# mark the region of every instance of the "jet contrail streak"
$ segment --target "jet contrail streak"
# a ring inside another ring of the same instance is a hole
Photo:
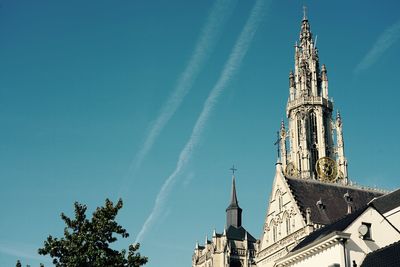
[[[262,19],[263,9],[265,5],[265,0],[257,0],[244,27],[237,40],[232,50],[220,76],[205,102],[202,110],[193,129],[190,137],[185,146],[181,152],[175,169],[165,181],[156,198],[153,209],[143,225],[137,237],[135,242],[140,242],[154,222],[159,216],[173,185],[176,181],[178,176],[191,157],[194,149],[198,143],[207,121],[218,100],[218,98],[236,73],[247,51],[256,31],[257,27]]]
[[[369,51],[355,68],[354,73],[357,74],[364,70],[368,69],[370,67],[397,41],[400,37],[400,20],[398,22],[389,27],[379,36],[377,40]]]
[[[131,163],[127,174],[124,178],[121,184],[120,195],[126,192],[130,188],[129,184],[133,182],[134,175],[140,167],[143,161],[153,146],[160,133],[179,107],[184,98],[190,90],[193,84],[213,49],[220,33],[227,19],[232,12],[237,1],[235,0],[217,0],[211,9],[211,11],[202,30],[191,57],[185,69],[181,74],[173,91],[162,108],[157,118],[150,126],[148,133],[140,150],[136,155]]]

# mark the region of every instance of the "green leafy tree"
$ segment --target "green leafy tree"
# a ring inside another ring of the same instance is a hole
[[[120,225],[115,220],[118,211],[122,208],[123,204],[121,198],[115,205],[107,198],[104,206],[96,209],[91,219],[87,219],[86,214],[87,207],[77,202],[74,203],[75,213],[75,218],[71,219],[62,212],[61,217],[67,226],[64,229],[64,236],[60,238],[55,238],[50,235],[44,243],[44,247],[39,249],[39,254],[44,255],[50,255],[53,259],[53,263],[58,267],[69,267],[73,266],[86,267],[136,267],[144,265],[148,261],[147,257],[142,257],[138,251],[140,244],[129,245],[128,252],[124,249],[120,251],[111,248],[110,244],[118,240],[115,235],[119,235],[126,239],[130,234]]]

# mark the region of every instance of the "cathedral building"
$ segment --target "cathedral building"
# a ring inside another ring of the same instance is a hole
[[[286,111],[287,125],[282,121],[279,133],[279,155],[272,187],[266,209],[266,215],[262,228],[262,233],[257,241],[241,225],[241,209],[238,205],[234,178],[233,176],[231,203],[227,209],[227,222],[226,229],[221,235],[214,232],[212,240],[206,239],[204,246],[196,245],[191,266],[200,267],[256,266],[261,267],[284,266],[360,266],[365,257],[374,251],[400,240],[400,219],[389,218],[389,214],[396,214],[400,209],[400,190],[386,195],[386,192],[353,185],[348,176],[348,163],[345,156],[342,118],[339,112],[333,118],[333,103],[329,96],[327,67],[319,63],[319,52],[315,44],[308,17],[304,14],[301,24],[299,39],[295,46],[294,57],[294,70],[289,73],[289,91]],[[392,213],[386,211],[388,204]],[[370,233],[375,233],[373,238]]]

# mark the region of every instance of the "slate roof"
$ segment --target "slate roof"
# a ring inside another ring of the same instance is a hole
[[[372,205],[382,214],[383,214],[395,208],[400,206],[400,189],[397,190],[383,196],[377,198],[372,201],[371,204]]]
[[[229,226],[227,230],[226,231],[227,238],[230,240],[238,240],[243,241],[245,238],[246,231],[247,233],[247,239],[251,242],[256,242],[256,239],[248,232],[241,226],[237,228],[233,226]]]
[[[315,231],[309,235],[298,244],[297,246],[293,248],[292,252],[293,252],[307,246],[316,240],[320,239],[328,235],[333,232],[338,231],[343,231],[357,218],[369,207],[367,206],[364,207],[344,217],[333,223],[323,227]]]
[[[367,255],[360,267],[396,267],[400,266],[400,241],[399,241],[390,245],[377,250],[368,254]]]
[[[349,193],[352,199],[352,211],[357,210],[362,208],[368,204],[372,199],[384,195],[381,192],[356,188],[355,187],[329,183],[325,183],[314,180],[291,178],[286,177],[286,180],[290,188],[304,218],[306,213],[307,208],[311,208],[311,221],[316,224],[327,225],[336,221],[343,217],[347,214],[347,204],[344,198],[345,193]],[[324,208],[320,208],[315,204],[321,199]]]

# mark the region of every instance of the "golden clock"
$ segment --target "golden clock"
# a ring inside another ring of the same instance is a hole
[[[332,182],[335,181],[338,174],[337,166],[336,162],[332,159],[328,157],[323,157],[318,160],[316,164],[316,171],[320,179],[324,181],[328,181]]]

